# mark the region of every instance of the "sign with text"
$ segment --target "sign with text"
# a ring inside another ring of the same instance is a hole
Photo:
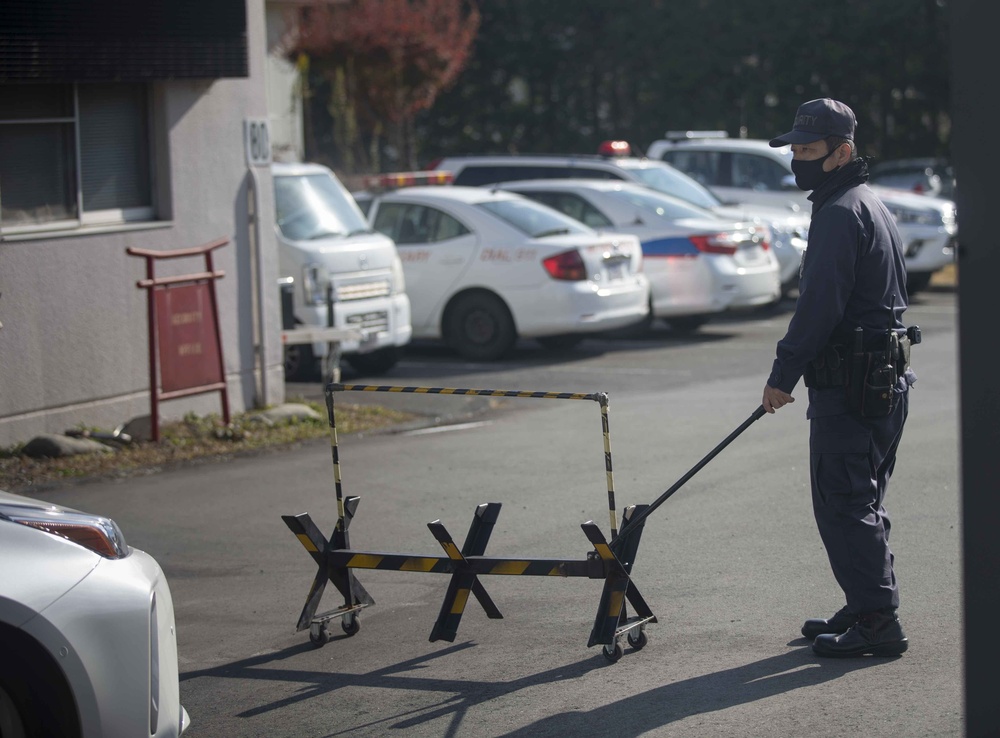
[[[222,364],[218,349],[219,344],[213,307],[210,283],[204,282],[169,286],[155,290],[155,308],[162,391],[166,393],[216,384],[223,381]]]
[[[272,160],[271,144],[267,119],[244,119],[244,137],[247,162],[248,166],[268,166]]]

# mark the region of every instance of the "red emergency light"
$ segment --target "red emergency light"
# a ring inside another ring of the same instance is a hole
[[[598,154],[605,156],[612,156],[619,157],[632,155],[631,147],[627,141],[619,140],[609,140],[601,143],[598,148]]]

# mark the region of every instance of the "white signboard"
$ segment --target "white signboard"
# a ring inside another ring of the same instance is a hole
[[[248,166],[267,166],[272,162],[271,144],[268,123],[267,119],[249,119],[244,119],[244,138],[247,162]]]

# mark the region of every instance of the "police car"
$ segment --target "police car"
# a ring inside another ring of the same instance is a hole
[[[648,313],[649,282],[642,272],[642,251],[636,235],[599,233],[559,212],[513,193],[472,187],[415,186],[384,192],[373,199],[368,217],[374,229],[394,239],[403,266],[414,338],[442,339],[469,361],[497,360],[510,350],[519,337],[533,338],[550,348],[568,348],[591,334],[642,323]]]
[[[779,265],[770,245],[770,229],[765,225],[720,219],[712,212],[635,183],[611,180],[574,179],[524,181],[500,184],[500,188],[518,193],[554,208],[594,228],[636,234],[641,240],[645,272],[651,283],[651,317],[664,319],[676,330],[694,330],[718,313],[769,304],[779,299],[781,291]]]
[[[791,165],[792,155],[790,147],[771,148],[765,139],[729,139],[724,131],[673,131],[649,145],[648,156],[664,161],[685,172],[723,198],[752,204],[783,207],[796,212],[812,212],[807,193],[796,188]],[[869,182],[870,186],[894,216],[903,241],[907,273],[907,289],[912,294],[928,285],[933,273],[954,262],[958,236],[958,227],[954,201],[901,191]]]
[[[634,182],[708,210],[720,218],[751,222],[770,228],[772,249],[779,262],[783,294],[797,287],[799,266],[808,235],[809,212],[795,212],[783,207],[758,203],[724,202],[711,191],[683,171],[655,158],[633,156],[630,145],[623,141],[604,141],[594,155],[480,155],[446,157],[433,163],[429,169],[451,172],[457,185],[482,186],[501,182],[561,178],[580,178]]]

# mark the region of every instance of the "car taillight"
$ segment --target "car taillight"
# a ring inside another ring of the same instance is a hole
[[[544,259],[542,263],[549,275],[554,279],[572,281],[582,281],[587,279],[586,268],[581,255],[578,250],[569,250]]]
[[[752,229],[752,239],[765,251],[769,250],[770,246],[771,236],[770,228],[758,226]]]
[[[731,233],[718,233],[720,234],[707,235],[689,236],[689,240],[694,244],[698,251],[704,253],[732,255],[736,253],[738,246]]]

